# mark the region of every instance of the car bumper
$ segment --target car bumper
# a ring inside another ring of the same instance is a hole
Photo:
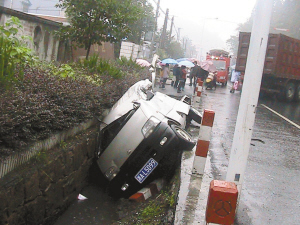
[[[170,126],[165,123],[160,123],[152,134],[147,138],[142,141],[135,150],[121,167],[119,172],[110,182],[108,191],[111,196],[118,197],[128,197],[137,191],[147,183],[149,183],[158,173],[158,171],[164,170],[164,168],[169,166],[172,162],[172,158],[177,159],[178,154],[180,153],[180,149],[178,149],[178,145],[179,141],[177,136]],[[134,178],[141,169],[146,164],[149,159],[153,159],[159,164],[141,184],[138,180]],[[126,190],[122,190],[122,187],[127,187]]]

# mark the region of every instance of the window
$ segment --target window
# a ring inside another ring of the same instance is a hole
[[[4,6],[5,2],[5,0],[0,0],[0,6]]]

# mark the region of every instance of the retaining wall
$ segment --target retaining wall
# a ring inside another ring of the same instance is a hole
[[[79,193],[86,184],[89,169],[92,163],[96,142],[97,124],[93,123],[91,127],[79,134],[77,134],[61,142],[49,150],[40,150],[31,160],[20,166],[0,179],[0,224],[18,225],[25,224],[53,224],[54,220],[75,200]]]

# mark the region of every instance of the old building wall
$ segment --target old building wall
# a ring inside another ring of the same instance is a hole
[[[26,19],[26,14],[17,12],[13,15],[2,13],[1,12],[0,25],[4,25],[11,16],[14,16],[19,18],[23,28],[19,30],[17,36],[28,36],[32,38],[32,41],[28,39],[26,43],[29,48],[33,49],[40,60],[50,61],[57,58],[58,46],[58,40],[54,36],[54,31],[59,28],[59,22],[55,25],[47,24],[47,22],[43,23],[40,19],[30,15],[28,15],[28,19]],[[13,10],[8,10],[11,11]]]

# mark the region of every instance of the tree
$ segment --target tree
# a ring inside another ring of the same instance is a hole
[[[137,5],[138,4],[140,5],[142,12],[142,17],[137,18],[137,20],[133,23],[129,24],[130,31],[131,31],[129,35],[128,36],[128,41],[138,44],[144,44],[142,43],[141,43],[142,37],[145,33],[154,31],[153,30],[153,28],[155,24],[155,17],[153,11],[153,6],[146,1],[148,0],[132,0],[135,1]]]
[[[294,38],[300,39],[300,13],[299,15],[300,8],[300,1],[290,0],[275,0],[273,10],[270,29],[270,33],[281,33],[284,31],[278,30],[273,29],[276,28],[281,28],[286,29],[289,31],[284,33],[284,34]],[[253,21],[254,14],[253,12],[248,21],[242,24],[239,24],[236,30],[244,32],[251,32]],[[232,52],[236,54],[238,46],[238,34],[230,37],[227,41],[227,43],[230,47]]]
[[[91,46],[94,44],[100,45],[104,42],[117,42],[127,37],[130,33],[130,26],[132,24],[143,16],[143,11],[139,0],[84,0],[86,1],[79,0],[60,0],[58,5],[56,6],[65,10],[70,23],[70,25],[62,27],[59,34],[62,39],[71,40],[74,45],[85,48],[87,50],[86,57],[88,59]]]
[[[180,43],[175,41],[171,41],[167,46],[166,51],[169,57],[171,58],[178,59],[178,58],[182,58],[184,54],[184,50],[182,48]]]

